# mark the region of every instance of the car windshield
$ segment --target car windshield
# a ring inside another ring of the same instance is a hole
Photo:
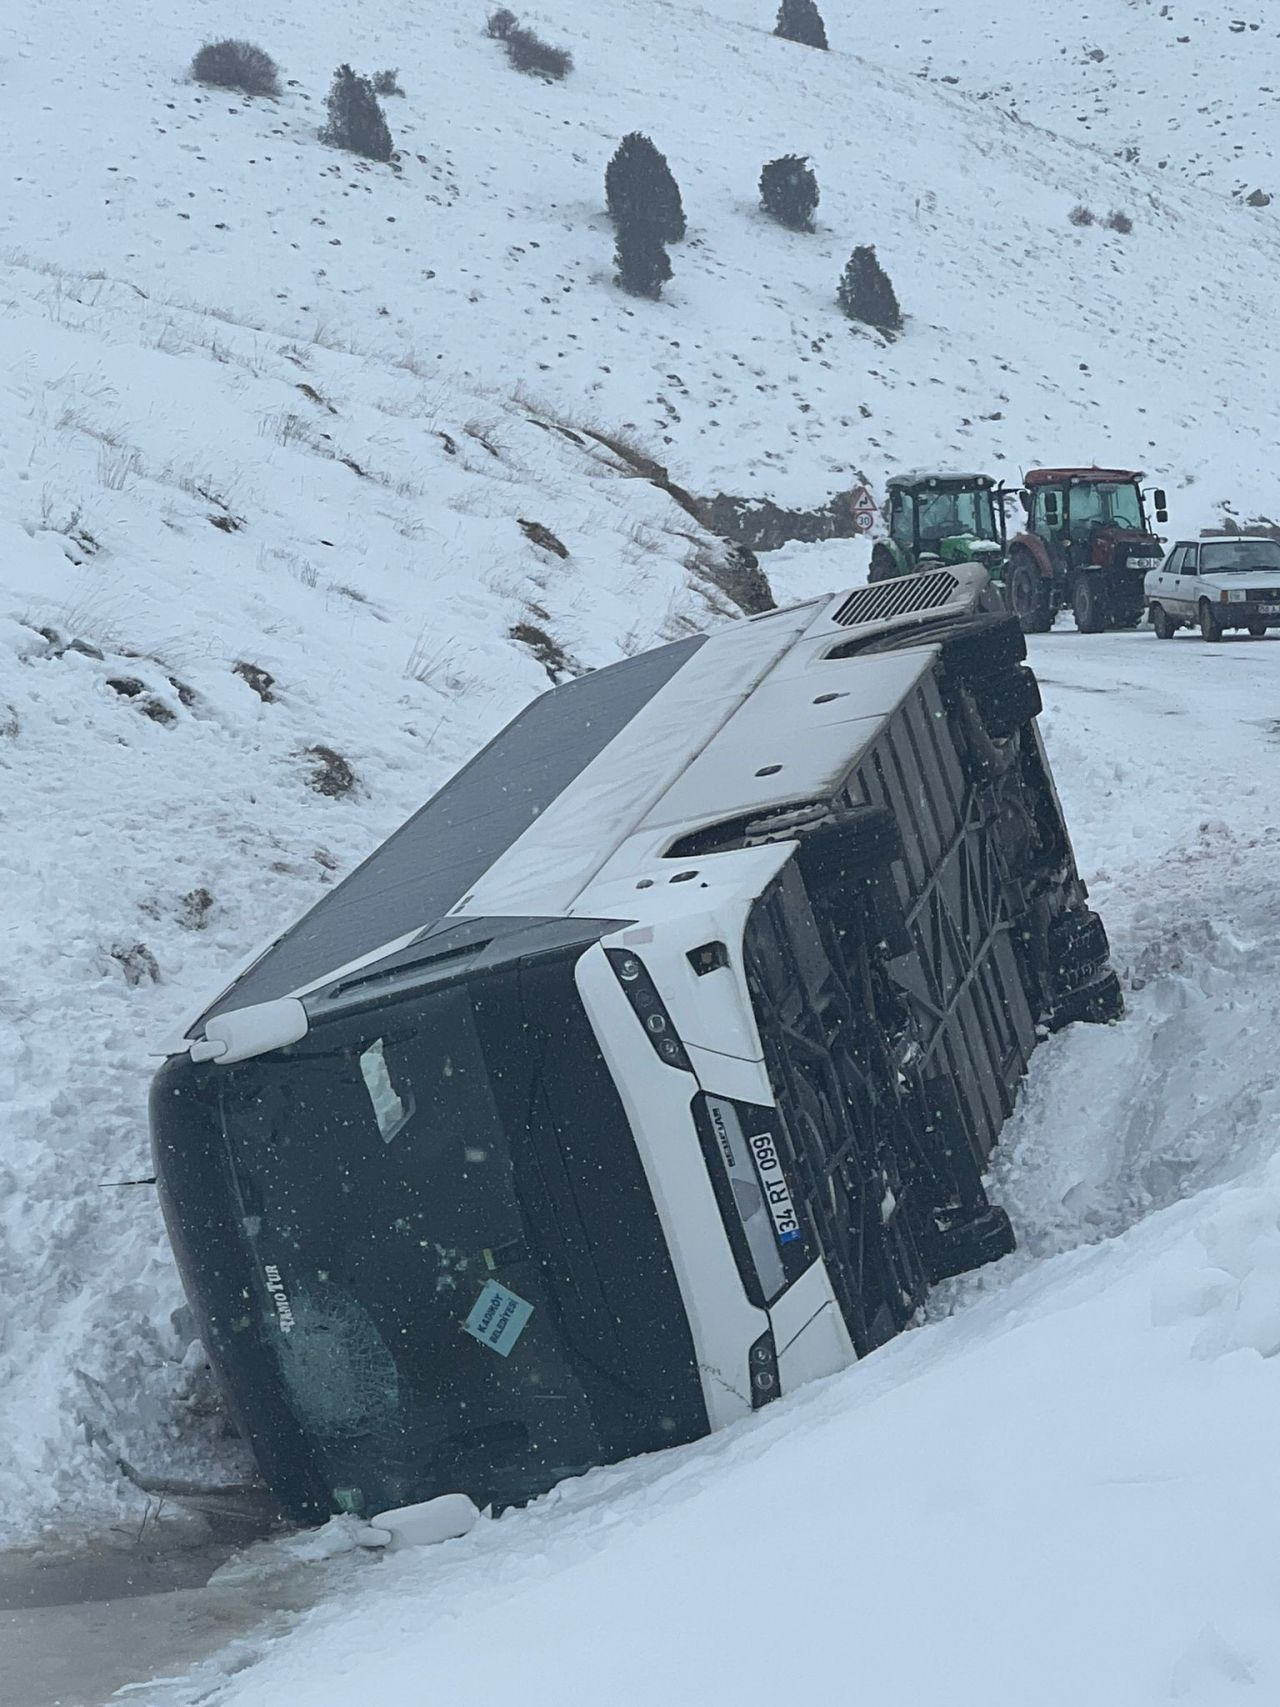
[[[662,1356],[649,1394],[635,1372],[647,1330],[628,1334],[627,1309],[610,1296],[611,1279],[627,1288],[674,1346],[684,1345],[661,1285],[667,1262],[650,1199],[645,1217],[636,1148],[572,982],[572,962],[556,969],[472,976],[376,1008],[318,1023],[302,1042],[216,1075],[237,1215],[261,1291],[255,1316],[260,1339],[336,1507],[364,1513],[458,1489],[500,1504],[523,1500],[595,1464],[690,1436],[697,1429],[663,1395]],[[573,1218],[581,1213],[616,1228],[603,1254]],[[549,1074],[548,1053],[565,1046],[564,1071]],[[629,1192],[629,1219],[607,1197]]]
[[[1139,491],[1134,483],[1097,483],[1091,482],[1072,486],[1069,499],[1071,528],[1110,527],[1143,531],[1145,527]]]
[[[1259,571],[1274,574],[1280,571],[1280,542],[1265,540],[1238,540],[1204,545],[1201,549],[1201,572],[1211,573],[1215,571]]]
[[[940,540],[954,535],[969,534],[982,538],[994,539],[996,535],[991,494],[986,489],[962,491],[952,490],[925,491],[918,496],[919,533],[922,540]]]

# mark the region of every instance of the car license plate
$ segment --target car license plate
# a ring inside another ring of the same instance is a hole
[[[1258,607],[1260,614],[1267,616],[1280,616],[1280,604],[1263,604]]]
[[[749,1136],[748,1141],[780,1245],[787,1244],[800,1239],[800,1229],[789,1190],[781,1166],[772,1135],[765,1133]]]

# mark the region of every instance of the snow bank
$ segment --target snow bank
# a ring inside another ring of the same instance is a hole
[[[871,1699],[981,1706],[993,1699],[1035,1701],[1045,1707],[1227,1700],[1231,1684],[1254,1683],[1263,1698],[1280,1686],[1280,1649],[1257,1515],[1280,1496],[1273,1442],[1280,1369],[1274,1358],[1280,1172],[1271,1169],[1252,1191],[1223,1192],[1210,1210],[1182,1206],[1109,1246],[1054,1260],[951,1321],[925,1329],[710,1445],[596,1476],[434,1553],[387,1558],[215,1697],[222,1707],[341,1707],[357,1692],[393,1707],[430,1700],[515,1698],[536,1707],[573,1699],[622,1703],[776,1700],[780,1684],[808,1701],[853,1692]]]

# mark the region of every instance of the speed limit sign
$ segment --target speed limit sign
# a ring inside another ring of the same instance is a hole
[[[851,505],[855,529],[859,532],[870,532],[874,526],[878,515],[878,509],[868,489],[864,485],[856,488],[851,495]]]

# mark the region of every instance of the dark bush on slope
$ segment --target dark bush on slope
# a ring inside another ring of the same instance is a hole
[[[606,200],[610,216],[617,230],[637,224],[650,225],[662,243],[678,242],[685,235],[686,224],[680,191],[665,157],[645,134],[635,132],[625,136],[606,168]]]
[[[775,36],[811,47],[826,50],[829,46],[822,17],[814,0],[781,0],[774,31]]]
[[[264,50],[246,41],[227,39],[203,45],[194,56],[191,67],[191,76],[195,81],[213,87],[238,90],[250,96],[278,97],[280,93],[278,66]]]
[[[617,229],[615,257],[618,284],[630,294],[656,300],[661,294],[662,285],[672,277],[672,270],[665,246],[653,226],[642,224]]]
[[[877,261],[874,246],[860,246],[854,250],[845,268],[837,289],[837,299],[847,318],[869,325],[890,338],[902,329],[902,314],[892,283]]]
[[[574,66],[570,51],[547,44],[532,31],[518,24],[511,24],[503,37],[509,61],[515,69],[527,74],[541,76],[549,80],[556,81],[563,79]]]
[[[786,155],[766,163],[762,170],[759,185],[762,206],[772,218],[791,229],[808,232],[813,230],[813,214],[820,197],[816,177],[805,157]]]
[[[320,138],[327,144],[379,162],[389,162],[394,151],[389,129],[370,80],[354,72],[350,66],[344,64],[338,68],[327,100],[328,123]]]

